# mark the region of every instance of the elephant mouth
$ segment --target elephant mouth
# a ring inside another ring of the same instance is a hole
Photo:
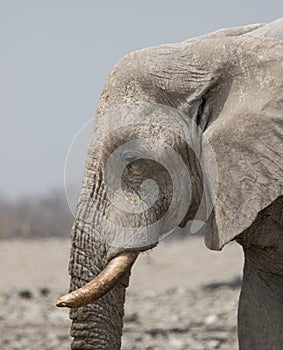
[[[122,278],[130,269],[136,260],[140,252],[133,251],[129,251],[121,254],[113,258],[106,266],[103,271],[92,280],[80,288],[59,298],[56,304],[57,307],[79,308],[95,302],[106,294],[118,284]]]

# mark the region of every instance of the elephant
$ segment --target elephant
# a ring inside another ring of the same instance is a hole
[[[125,295],[129,281],[131,268],[140,253],[155,247],[161,239],[178,227],[183,227],[197,218],[205,223],[205,244],[210,249],[219,251],[233,239],[242,245],[245,259],[238,314],[238,337],[240,350],[280,350],[283,346],[283,88],[283,17],[268,24],[260,24],[224,29],[178,43],[155,46],[135,51],[122,58],[114,67],[106,82],[99,101],[93,130],[89,143],[84,178],[72,230],[72,243],[69,267],[71,279],[70,292],[58,299],[57,306],[70,308],[72,344],[72,349],[117,350],[121,348]]]

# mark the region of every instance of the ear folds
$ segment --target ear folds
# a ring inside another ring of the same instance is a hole
[[[210,141],[216,156],[219,181],[217,199],[214,208],[214,230],[207,235],[206,242],[210,249],[221,249],[224,245],[246,229],[251,226],[260,211],[271,204],[278,197],[283,194],[283,165],[282,119],[275,118],[267,113],[260,115],[236,115],[223,126],[213,125],[210,131]]]
[[[247,38],[240,41],[242,53],[238,51],[239,59],[244,68],[234,79],[233,85],[222,112],[205,133],[215,153],[217,163],[219,180],[217,197],[210,223],[213,229],[208,232],[206,238],[206,243],[209,248],[219,250],[227,243],[252,225],[260,211],[272,204],[276,199],[283,195],[283,81],[282,77],[283,67],[283,43],[265,40]],[[254,54],[250,54],[249,47],[255,49]]]

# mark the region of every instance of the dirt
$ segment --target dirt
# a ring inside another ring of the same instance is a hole
[[[243,257],[240,247],[235,243],[231,243],[221,252],[212,252],[205,247],[202,238],[192,237],[186,240],[163,242],[154,250],[141,256],[134,267],[130,285],[128,289],[122,350],[148,350],[155,349],[206,350],[210,349],[237,350],[236,328],[237,306],[240,289]],[[67,269],[70,245],[69,240],[63,240],[54,239],[26,241],[22,240],[0,241],[0,350],[13,349],[40,350],[70,349],[71,338],[69,336],[70,323],[67,310],[55,308],[56,297],[67,291],[69,279]]]

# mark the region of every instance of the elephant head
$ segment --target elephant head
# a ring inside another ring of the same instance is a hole
[[[140,252],[154,247],[162,237],[178,226],[184,227],[189,220],[199,219],[206,222],[206,244],[210,249],[221,250],[225,244],[236,238],[245,248],[247,262],[245,271],[261,268],[267,273],[281,275],[280,259],[282,255],[282,198],[283,170],[282,166],[283,50],[283,19],[268,25],[256,25],[222,30],[183,42],[148,48],[130,54],[116,64],[105,85],[98,106],[93,134],[90,139],[84,179],[72,231],[72,246],[69,270],[71,277],[71,293],[60,298],[57,305],[71,307],[73,349],[120,349],[126,287],[129,282],[130,269]],[[260,347],[252,334],[249,340],[241,340],[243,349],[280,349],[266,344]],[[244,304],[248,293],[246,288],[243,295]],[[259,258],[261,250],[265,252],[264,259]],[[263,220],[267,216],[273,219],[270,227],[270,220]],[[271,270],[271,266],[277,266],[276,271]],[[266,247],[272,252],[268,256]],[[282,327],[282,319],[277,328]]]

